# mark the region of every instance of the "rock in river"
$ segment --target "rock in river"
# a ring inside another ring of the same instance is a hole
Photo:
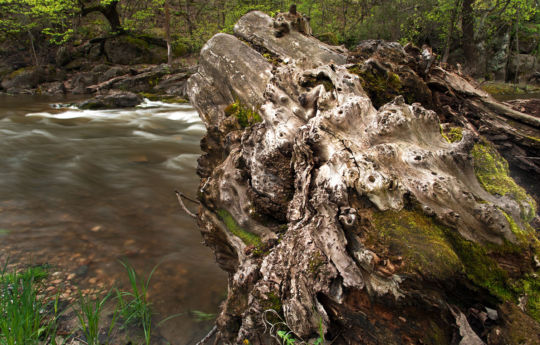
[[[99,95],[91,99],[78,103],[77,106],[81,109],[88,109],[92,110],[101,109],[126,108],[130,107],[134,107],[138,105],[142,102],[142,98],[138,95],[134,93],[130,92],[120,91],[112,92],[106,95]]]

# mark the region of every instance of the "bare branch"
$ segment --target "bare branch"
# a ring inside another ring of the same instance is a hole
[[[214,325],[214,326],[206,336],[200,341],[195,345],[203,345],[208,342],[213,335],[217,332],[217,326]],[[178,196],[178,191],[177,194]]]
[[[182,200],[182,197],[186,197],[183,194],[177,191],[175,191],[178,201],[180,205],[187,214],[192,217],[196,219],[197,217],[197,215],[191,212],[184,204]]]

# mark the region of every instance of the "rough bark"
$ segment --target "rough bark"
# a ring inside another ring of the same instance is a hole
[[[534,289],[511,290],[507,287],[536,284],[537,238],[529,223],[536,215],[535,201],[508,176],[508,169],[493,145],[519,139],[509,147],[532,155],[538,147],[538,119],[500,104],[459,75],[436,66],[427,69],[419,48],[378,41],[363,42],[354,53],[322,43],[312,37],[300,14],[284,13],[273,19],[260,12],[249,12],[235,26],[235,35],[217,34],[201,50],[199,70],[188,80],[188,95],[209,130],[200,145],[205,153],[199,160],[200,183],[198,221],[205,243],[214,250],[217,262],[229,274],[228,295],[217,321],[219,339],[226,344],[268,344],[279,328],[290,330],[297,341],[314,342],[322,330],[328,343],[338,344],[496,344],[511,343],[519,324],[526,324],[529,334],[537,334],[540,325],[515,305],[521,295],[523,310],[535,315]],[[518,171],[539,171],[533,159],[511,157],[510,164]]]
[[[99,12],[106,18],[110,25],[112,32],[120,32],[124,30],[121,25],[120,18],[117,8],[119,0],[113,0],[108,2],[104,5],[96,5],[88,7],[85,6],[84,2],[80,1],[81,7],[81,15],[84,16],[94,12]]]
[[[474,0],[463,0],[462,5],[462,27],[463,35],[462,39],[463,51],[466,62],[467,67],[473,75],[477,73],[477,59],[474,29],[474,13],[473,8]]]

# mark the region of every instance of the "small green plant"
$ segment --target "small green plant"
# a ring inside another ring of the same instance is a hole
[[[324,330],[322,324],[322,319],[320,316],[318,328],[319,333],[317,339],[311,344],[305,341],[295,334],[290,328],[279,313],[273,309],[267,309],[263,314],[263,322],[265,326],[265,334],[267,330],[272,338],[273,337],[280,345],[324,345]],[[275,322],[269,322],[269,315],[272,320],[278,320]]]
[[[49,301],[44,298],[39,296],[37,285],[38,282],[47,276],[46,271],[39,267],[31,268],[19,273],[7,273],[7,261],[0,271],[0,345],[33,344],[44,341],[51,344],[56,345],[55,339],[56,335],[58,312],[58,295],[54,300]]]
[[[238,120],[238,122],[242,128],[248,127],[256,123],[262,122],[262,118],[258,112],[254,110],[249,108],[243,104],[237,99],[235,102],[226,107],[224,111],[227,116],[235,116]]]
[[[100,298],[97,296],[85,296],[79,292],[78,308],[76,312],[80,327],[86,339],[86,343],[89,345],[100,345],[99,336],[101,315],[104,307],[108,299],[111,297],[112,293],[108,292],[104,297]],[[117,311],[115,310],[107,335],[109,337],[113,329],[116,322]]]
[[[138,323],[142,326],[146,344],[150,344],[152,320],[152,314],[150,306],[150,303],[147,298],[148,289],[151,278],[158,266],[158,264],[154,267],[146,280],[141,280],[135,271],[132,265],[127,262],[121,262],[127,272],[131,287],[131,292],[117,290],[117,298],[119,305],[119,313],[123,318],[125,326],[129,324]]]
[[[212,313],[208,313],[198,310],[192,310],[191,313],[195,320],[199,322],[210,321],[215,319],[216,318],[216,314]]]

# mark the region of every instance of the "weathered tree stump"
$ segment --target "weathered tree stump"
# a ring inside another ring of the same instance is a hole
[[[214,251],[218,264],[229,273],[228,294],[217,320],[218,335],[223,343],[267,344],[273,335],[267,323],[288,328],[295,339],[314,342],[321,330],[332,344],[504,344],[523,339],[529,344],[538,344],[539,324],[538,238],[530,223],[536,216],[536,203],[532,196],[538,196],[539,119],[501,105],[462,76],[439,67],[426,65],[418,48],[379,41],[364,42],[354,52],[324,44],[310,36],[300,14],[284,13],[273,19],[260,12],[249,12],[235,25],[235,36],[220,33],[207,42],[201,53],[199,71],[188,80],[188,95],[209,130],[200,144],[205,153],[199,160],[200,183],[198,222],[205,241]],[[514,172],[527,191],[511,179]]]

